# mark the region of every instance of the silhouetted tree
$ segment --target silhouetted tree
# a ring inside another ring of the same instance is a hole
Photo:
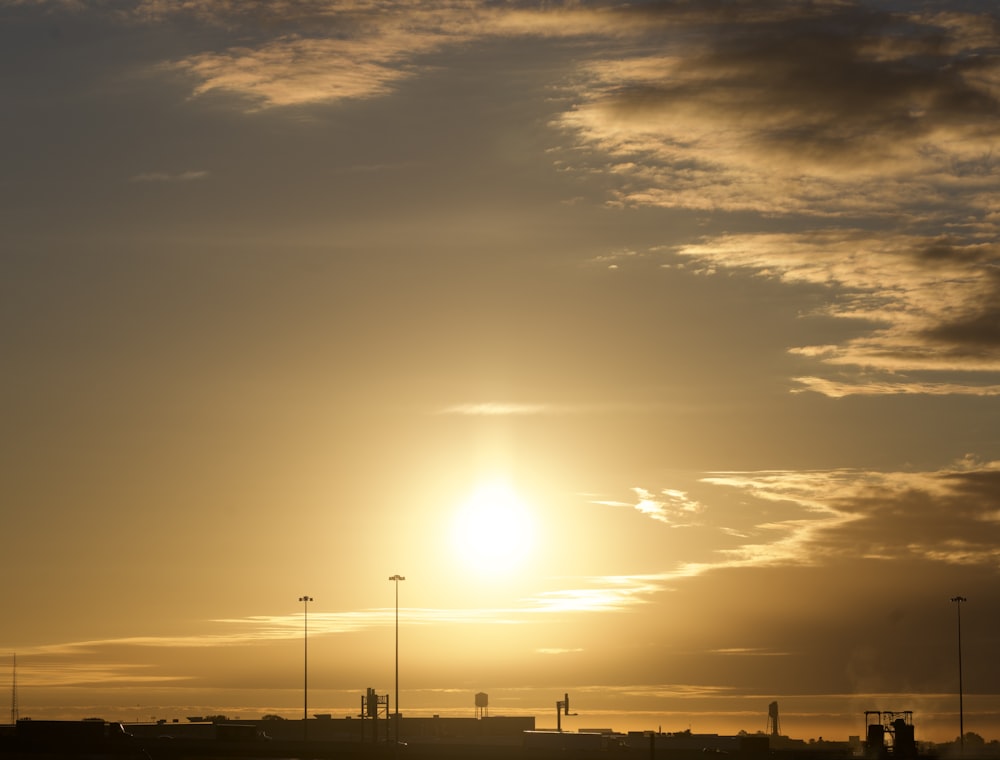
[[[984,748],[986,743],[983,737],[973,732],[966,732],[964,736],[964,743],[966,748],[971,749],[980,749]]]
[[[262,720],[285,720],[285,718],[279,715],[275,714],[265,714],[262,718]]]

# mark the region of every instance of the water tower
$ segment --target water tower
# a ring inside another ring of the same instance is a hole
[[[768,734],[773,737],[777,737],[780,736],[778,701],[774,701],[769,704],[768,721]]]
[[[477,719],[481,718],[488,717],[488,694],[481,692],[475,694],[475,699],[476,717]]]

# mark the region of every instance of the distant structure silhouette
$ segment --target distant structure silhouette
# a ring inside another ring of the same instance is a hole
[[[778,701],[772,701],[769,706],[768,713],[768,726],[767,733],[774,738],[780,736]]]
[[[866,723],[866,756],[872,758],[883,758],[891,755],[895,758],[911,759],[917,756],[914,728],[912,721],[912,711],[865,711]]]
[[[16,652],[12,656],[12,688],[11,711],[11,725],[16,725],[19,718],[19,712],[17,698],[16,656]]]
[[[481,692],[475,694],[476,719],[481,718],[488,717],[488,694]]]
[[[556,701],[557,721],[557,731],[562,732],[561,723],[561,718],[564,713],[567,716],[574,716],[577,714],[569,712],[569,700],[568,693],[565,693],[562,701]]]
[[[378,721],[381,714],[385,719],[385,734],[384,741],[389,742],[389,694],[379,695],[374,688],[369,687],[361,698],[362,740],[364,742],[365,730],[364,724],[366,719],[372,719],[372,742],[378,742]]]

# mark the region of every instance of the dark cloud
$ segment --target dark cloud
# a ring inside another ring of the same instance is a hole
[[[963,246],[951,238],[940,238],[935,240],[928,240],[925,246],[915,251],[915,255],[930,262],[950,262],[955,261],[969,263],[983,262],[988,263],[991,259],[992,248]]]
[[[578,106],[564,116],[562,125],[606,159],[606,171],[621,180],[614,203],[796,218],[803,232],[788,235],[728,234],[683,247],[681,255],[697,257],[706,272],[746,269],[790,283],[807,282],[829,287],[828,314],[871,325],[869,334],[838,344],[791,349],[838,370],[837,383],[812,382],[811,389],[845,395],[844,368],[857,367],[853,392],[963,393],[964,384],[930,383],[914,371],[993,371],[1000,365],[995,242],[998,231],[993,199],[1000,186],[992,155],[1000,133],[1000,34],[995,10],[916,12],[905,8],[894,12],[863,3],[767,3],[740,17],[730,13],[737,5],[656,4],[657,19],[669,18],[669,33],[650,33],[650,45],[619,58],[593,61]]]
[[[783,520],[788,536],[770,544],[750,544],[732,554],[744,563],[764,565],[789,562],[813,565],[850,558],[917,561],[981,568],[994,573],[1000,571],[1000,529],[1000,467],[968,461],[938,472],[886,473],[842,470],[825,473],[764,473],[708,479],[721,484],[736,485],[763,499],[796,502],[806,510],[805,515]]]
[[[984,306],[982,310],[963,319],[946,322],[924,333],[931,339],[952,347],[954,353],[960,346],[964,349],[963,353],[992,357],[1000,346],[1000,307],[995,302]],[[994,295],[1000,299],[1000,282]]]
[[[942,127],[979,132],[996,132],[991,120],[998,114],[998,98],[978,80],[996,70],[997,55],[965,49],[955,32],[930,20],[872,11],[858,5],[831,5],[787,10],[783,17],[741,18],[736,22],[724,10],[709,25],[706,20],[689,37],[691,47],[682,64],[654,85],[609,87],[607,96],[612,107],[625,115],[636,110],[659,109],[667,120],[676,108],[697,108],[706,119],[740,120],[737,128],[746,132],[747,143],[811,163],[849,164],[863,159],[878,160],[881,147],[929,139]]]

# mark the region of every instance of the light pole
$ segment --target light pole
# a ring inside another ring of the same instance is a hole
[[[399,741],[399,669],[398,665],[399,659],[398,633],[399,627],[399,615],[398,590],[400,581],[405,581],[405,577],[398,574],[389,577],[388,580],[393,581],[395,585],[395,699],[394,725],[395,727],[395,739],[397,746]]]
[[[307,738],[308,724],[307,720],[308,718],[308,603],[315,600],[309,596],[302,596],[297,600],[304,603],[304,687],[303,728],[303,739]]]
[[[958,658],[959,680],[959,706],[960,728],[960,749],[964,754],[964,720],[963,697],[962,662],[961,627],[961,603],[967,601],[966,597],[960,596],[951,597],[951,601],[956,603],[958,631]]]

